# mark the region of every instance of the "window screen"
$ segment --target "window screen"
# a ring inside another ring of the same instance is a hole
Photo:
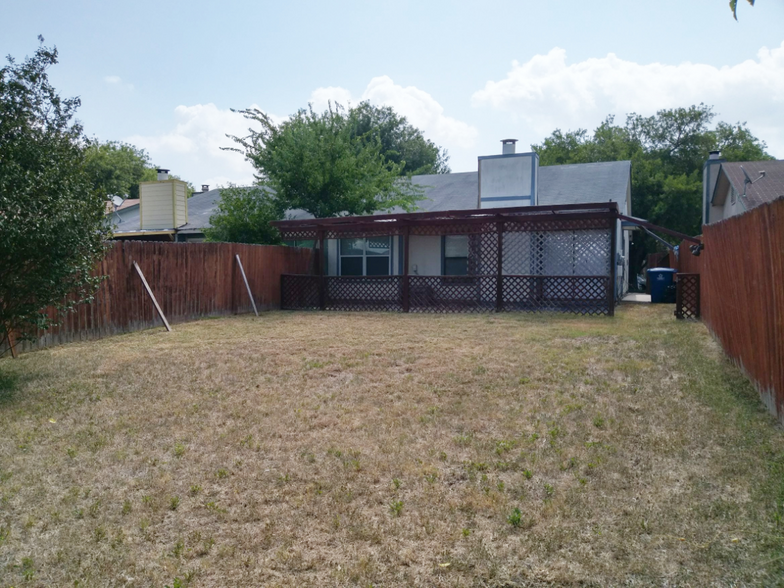
[[[468,275],[468,270],[469,237],[465,235],[448,235],[444,237],[444,275]]]
[[[390,275],[391,261],[391,240],[389,236],[383,237],[340,239],[340,275],[347,276],[377,276]]]

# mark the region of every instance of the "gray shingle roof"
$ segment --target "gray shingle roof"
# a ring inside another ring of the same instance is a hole
[[[539,205],[549,205],[613,201],[618,203],[622,214],[631,214],[630,203],[627,207],[627,195],[630,183],[631,161],[622,161],[540,167],[538,187]],[[473,172],[414,176],[413,183],[425,189],[425,199],[417,203],[421,212],[474,209],[478,207],[478,172]],[[199,232],[210,226],[209,219],[215,212],[220,198],[220,188],[192,196],[188,201],[188,223],[178,230],[188,232]],[[116,227],[115,232],[139,231],[139,215],[137,207],[136,213],[128,212],[122,223]],[[309,218],[308,214],[300,210],[287,212],[287,218]],[[400,208],[391,212],[403,212]]]
[[[751,208],[784,196],[784,160],[766,160],[768,161],[744,162],[725,162],[721,164],[721,171],[725,173],[735,189],[740,194],[744,194],[744,186],[747,198],[747,207]],[[742,171],[745,170],[754,183],[743,186],[746,179]],[[766,175],[758,180],[761,171],[765,171]]]
[[[631,177],[631,161],[621,161],[619,162],[608,162],[539,167],[539,205],[548,205],[613,201],[618,203],[621,214],[632,215],[630,201],[627,208],[627,191],[630,187]]]

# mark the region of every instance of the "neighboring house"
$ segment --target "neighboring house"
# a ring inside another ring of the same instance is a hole
[[[720,157],[720,152],[714,150],[705,164],[703,170],[703,225],[711,224],[742,213],[757,206],[784,196],[784,160],[771,160],[751,162],[727,162]]]
[[[530,206],[547,206],[615,202],[620,214],[631,216],[631,163],[627,161],[551,166],[539,166],[536,153],[514,153],[514,143],[505,143],[505,155],[479,157],[478,172],[455,173],[415,176],[412,182],[423,187],[425,199],[417,203],[422,213]],[[402,274],[401,261],[402,239],[390,237],[372,240],[376,250],[365,240],[362,245],[328,238],[324,245],[327,253],[326,275],[398,275]],[[411,236],[410,271],[413,275],[456,275],[467,270],[468,239],[457,235]],[[629,231],[621,230],[620,221],[616,228],[616,257],[620,265],[617,277],[619,296],[628,290]],[[314,239],[288,239],[286,244],[311,247]],[[298,212],[293,219],[305,219],[311,216]]]
[[[116,207],[111,201],[106,202],[106,213],[107,215],[115,213],[119,213],[139,204],[139,199],[131,199],[129,198],[121,201],[123,203]]]
[[[503,154],[478,158],[478,172],[417,176],[413,182],[424,187],[425,200],[417,204],[423,212],[382,214],[315,220],[301,213],[293,220],[275,222],[289,244],[310,247],[318,238],[325,281],[318,296],[321,308],[409,308],[409,303],[422,310],[520,309],[529,305],[540,308],[582,307],[587,312],[612,312],[608,299],[620,299],[627,290],[629,235],[617,215],[631,216],[631,169],[629,161],[540,167],[536,153],[514,153],[514,140],[506,140]],[[312,276],[291,276],[284,292],[289,308],[313,306],[314,286]]]
[[[204,240],[204,228],[210,226],[208,221],[217,206],[220,196],[220,190],[209,190],[209,186],[203,184],[201,193],[195,193],[191,198],[187,198],[187,184],[181,180],[169,179],[167,170],[159,170],[158,181],[141,183],[139,187],[140,197],[134,204],[128,206],[124,205],[108,216],[114,223],[113,238],[121,240],[174,241],[191,241],[198,242]]]

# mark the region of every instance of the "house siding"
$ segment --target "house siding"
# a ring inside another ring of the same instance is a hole
[[[428,276],[426,275],[437,276],[442,274],[441,236],[411,236],[409,259],[409,273],[414,275]]]

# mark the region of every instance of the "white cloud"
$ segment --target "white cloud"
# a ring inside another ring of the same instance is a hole
[[[131,136],[124,140],[148,151],[154,163],[170,168],[173,173],[191,182],[197,187],[204,183],[213,187],[231,182],[239,184],[247,184],[253,181],[253,168],[240,153],[221,150],[221,147],[232,147],[236,144],[225,135],[244,136],[251,125],[243,116],[228,109],[223,110],[211,103],[190,106],[178,105],[174,111],[175,126],[171,131],[151,136]]]
[[[347,106],[353,103],[350,91],[340,87],[323,87],[317,89],[312,92],[309,102],[316,112],[323,112],[329,107],[329,103],[337,103],[343,106]]]
[[[167,167],[174,173],[198,187],[202,184],[208,184],[212,187],[229,183],[248,184],[253,181],[253,168],[241,154],[220,149],[236,145],[226,135],[245,136],[251,123],[240,114],[219,108],[214,104],[179,105],[174,110],[173,129],[154,135],[136,135],[124,138],[128,142],[147,150],[155,164]],[[384,76],[372,79],[359,100],[369,100],[375,104],[391,105],[398,112],[407,117],[412,124],[423,130],[428,138],[447,148],[471,146],[477,134],[476,128],[444,115],[443,108],[429,94],[414,87],[405,88],[394,84],[390,78]],[[353,100],[350,91],[339,87],[324,87],[313,91],[310,102],[316,110],[324,110],[330,100],[345,105],[358,102]],[[274,123],[279,124],[285,118],[269,114]]]
[[[784,157],[784,129],[781,124],[781,115],[784,108],[784,43],[774,49],[762,48],[754,59],[734,65],[721,67],[689,62],[673,65],[657,63],[640,64],[624,60],[613,54],[568,65],[565,49],[555,48],[545,55],[536,55],[525,63],[513,62],[505,80],[490,81],[472,96],[473,106],[485,106],[511,113],[514,120],[524,123],[539,137],[549,135],[555,128],[570,129],[581,127],[592,129],[609,113],[623,117],[630,112],[649,115],[661,109],[685,106],[702,102],[713,106],[719,120],[729,122],[746,121],[754,135],[767,141],[771,152],[779,157]]]
[[[339,87],[331,87],[319,88],[312,93],[310,101],[316,111],[326,109],[329,100],[345,105],[367,100],[376,105],[391,106],[398,113],[406,117],[412,125],[422,130],[427,138],[442,146],[449,148],[454,147],[462,148],[474,146],[478,132],[475,127],[444,114],[444,109],[430,94],[413,86],[404,87],[396,84],[387,76],[380,76],[372,79],[358,100],[353,100],[350,90]]]
[[[104,77],[104,82],[111,85],[116,86],[120,86],[124,87],[129,90],[133,90],[134,88],[133,84],[127,83],[124,84],[121,77],[115,75],[112,75]]]

